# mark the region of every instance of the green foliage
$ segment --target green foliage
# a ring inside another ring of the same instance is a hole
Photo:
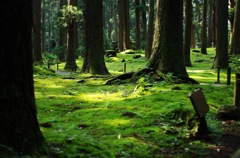
[[[235,8],[235,7],[233,8],[229,8],[228,18],[231,22],[232,21],[234,20]]]
[[[58,14],[57,19],[58,24],[63,27],[68,27],[68,25],[72,23],[74,21],[78,22],[79,16],[83,15],[82,14],[82,11],[77,8],[76,6],[69,5],[65,5],[59,10]]]

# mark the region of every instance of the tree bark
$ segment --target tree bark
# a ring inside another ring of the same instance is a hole
[[[154,4],[155,4],[154,0],[149,0],[149,17],[148,32],[146,41],[145,56],[145,57],[149,59],[151,55],[152,49],[153,38],[154,32]]]
[[[62,48],[58,55],[58,59],[62,62],[65,62],[66,60],[66,53],[67,53],[65,48],[67,48],[67,31],[66,27],[60,26],[59,37],[59,46],[62,47]],[[60,8],[61,10],[63,6],[66,5],[67,5],[67,0],[60,0]]]
[[[202,26],[202,40],[201,53],[203,54],[207,54],[207,0],[204,0],[203,14],[202,21],[203,25]]]
[[[68,26],[68,48],[66,64],[64,68],[66,70],[75,71],[77,67],[76,61],[76,57],[77,41],[77,24],[76,19],[73,19],[71,23]],[[70,5],[75,6],[77,6],[77,0],[70,0]]]
[[[216,39],[217,37],[216,44],[216,55],[214,63],[214,68],[219,68],[217,67],[226,68],[228,67],[228,0],[216,0]]]
[[[142,31],[143,29],[142,34],[141,40],[142,38],[141,42],[142,40],[141,44],[141,48],[143,49],[145,49],[146,40],[147,30],[147,26],[146,11],[146,0],[142,0]],[[142,47],[143,45],[143,48]]]
[[[85,3],[85,26],[85,49],[87,56],[88,57],[84,58],[84,63],[87,65],[83,65],[88,69],[82,69],[82,72],[101,75],[108,75],[109,73],[106,67],[104,59],[103,37],[103,7],[102,0],[86,0]]]
[[[0,155],[3,156],[7,149],[10,148],[20,155],[30,155],[40,151],[43,147],[44,139],[40,131],[36,115],[36,109],[33,82],[33,72],[32,40],[32,1],[28,0],[23,1],[7,1],[1,2],[0,9],[0,14],[3,15],[0,23],[1,27],[0,32],[1,36],[0,63],[0,67],[7,67],[1,71],[0,80],[0,121],[1,119],[0,127],[0,145],[1,143]],[[15,20],[8,20],[13,19]]]
[[[140,0],[135,0],[135,40],[136,44],[135,49],[138,50],[139,50],[141,46],[140,27]]]
[[[39,62],[43,61],[42,60],[41,47],[41,0],[37,0],[33,1],[33,60]]]
[[[192,0],[185,0],[185,27],[184,31],[185,29],[184,36],[184,62],[185,66],[189,66],[193,65],[191,63],[190,53],[191,41],[192,19]]]
[[[183,23],[182,25],[183,17],[183,0],[158,0],[157,3],[157,10],[154,39],[153,44],[153,53],[147,65],[147,67],[155,69],[161,68],[159,69],[164,73],[169,73],[169,72],[184,76],[188,76],[186,69],[184,65],[183,52]]]
[[[240,0],[238,0],[237,3],[235,11],[234,20],[233,32],[230,48],[230,54],[240,54],[240,18],[239,20],[240,16]]]

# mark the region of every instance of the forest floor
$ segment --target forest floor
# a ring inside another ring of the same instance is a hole
[[[219,108],[224,105],[233,106],[234,87],[235,77],[234,73],[238,72],[238,57],[234,58],[231,64],[232,68],[231,84],[226,86],[226,70],[221,70],[220,79],[220,83],[216,85],[217,77],[217,71],[211,68],[215,49],[208,49],[208,55],[204,55],[194,52],[191,54],[193,66],[187,68],[189,76],[201,84],[175,84],[164,81],[150,83],[143,77],[135,84],[128,83],[108,85],[105,85],[106,80],[123,73],[123,65],[122,60],[125,59],[127,66],[127,72],[135,71],[144,67],[147,61],[144,57],[136,59],[132,58],[134,54],[129,54],[119,53],[117,57],[106,58],[106,64],[112,76],[94,76],[86,74],[72,73],[54,73],[44,67],[34,66],[34,72],[35,93],[38,112],[38,118],[41,130],[51,150],[49,156],[53,158],[86,158],[90,157],[109,158],[201,158],[214,158],[218,157],[225,158],[229,158],[237,151],[240,146],[240,121],[228,120],[220,120],[216,115]],[[188,95],[197,88],[201,88],[211,109],[206,116],[206,118],[210,133],[201,137],[195,137],[198,126],[192,126],[190,129],[189,122],[196,115]],[[82,59],[77,60],[78,67],[81,67]],[[62,71],[65,63],[63,63],[58,66]],[[53,65],[50,69],[55,69],[57,65]],[[143,56],[143,52],[135,52],[139,54]]]

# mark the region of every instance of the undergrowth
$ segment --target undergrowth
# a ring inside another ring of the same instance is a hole
[[[48,71],[45,67],[35,66],[34,71],[34,80],[36,101],[38,112],[38,118],[42,132],[51,150],[51,155],[62,158],[95,157],[107,158],[124,157],[148,158],[153,157],[182,157],[186,158],[195,155],[205,156],[208,154],[205,150],[212,147],[214,145],[191,137],[194,129],[190,129],[186,121],[195,114],[193,107],[188,97],[190,92],[197,88],[201,88],[211,109],[206,117],[211,134],[216,137],[220,136],[222,132],[221,125],[223,121],[216,119],[216,112],[218,108],[223,105],[232,105],[233,101],[233,89],[234,75],[232,75],[231,85],[226,86],[226,70],[221,70],[220,84],[214,84],[217,80],[217,71],[211,68],[213,59],[211,57],[215,54],[214,49],[208,49],[208,56],[193,52],[191,55],[193,67],[187,67],[188,75],[200,83],[196,85],[190,84],[175,84],[164,82],[155,82],[150,86],[142,86],[136,90],[136,84],[105,85],[104,82],[112,76],[102,77],[86,74],[80,74],[78,69],[76,73],[58,74]],[[127,72],[135,71],[144,67],[147,61],[144,57],[136,59],[132,58],[134,54],[123,54],[119,53],[116,57],[106,58],[107,67],[112,75],[122,74],[124,65],[123,60],[125,60],[127,67]],[[177,111],[185,111],[185,117],[174,117]],[[82,58],[76,61],[80,68],[82,64]],[[63,70],[65,63],[61,63],[58,69]],[[51,69],[56,70],[57,65],[52,65]],[[143,79],[141,85],[146,84]],[[143,52],[137,52],[143,56]]]

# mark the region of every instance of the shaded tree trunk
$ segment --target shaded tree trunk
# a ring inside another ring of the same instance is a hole
[[[36,109],[33,82],[33,75],[32,36],[32,1],[28,0],[24,1],[2,1],[0,7],[0,13],[3,15],[0,23],[1,27],[0,32],[3,40],[1,40],[0,59],[0,67],[7,67],[7,69],[2,69],[0,77],[0,118],[1,122],[0,135],[0,145],[1,143],[0,155],[4,157],[4,153],[10,148],[15,152],[22,156],[25,155],[30,155],[40,151],[43,147],[44,139],[40,131],[36,115]],[[7,157],[12,157],[8,155]]]
[[[185,29],[184,36],[184,62],[185,66],[191,66],[192,64],[191,65],[190,55],[191,49],[190,51],[191,43],[191,33],[192,27],[191,29],[192,25],[192,15],[193,9],[192,4],[192,0],[185,0],[185,27],[184,31]]]
[[[103,37],[103,7],[102,0],[86,0],[85,3],[85,49],[86,53],[84,58],[84,62],[82,70],[82,72],[87,73],[102,75],[108,75],[109,73],[106,67],[104,59]]]
[[[153,53],[147,65],[147,67],[155,69],[161,68],[159,69],[164,73],[169,73],[169,72],[184,76],[188,76],[186,69],[184,65],[183,52],[183,23],[182,25],[183,17],[183,0],[158,0],[157,3],[157,11],[155,29],[153,45]]]
[[[141,45],[141,49],[143,45],[144,48],[142,49],[145,49],[146,40],[147,30],[147,26],[146,11],[146,0],[142,0],[142,9],[143,7],[142,12],[142,31],[143,29],[142,33],[142,37],[141,40],[142,38],[141,42],[142,40]]]
[[[71,23],[68,26],[68,40],[67,44],[68,46],[67,50],[68,49],[66,61],[66,65],[65,65],[64,69],[67,70],[73,71],[76,70],[77,65],[76,62],[76,57],[77,41],[77,24],[76,19],[73,19]],[[68,5],[77,6],[77,0],[70,0],[70,4]]]
[[[39,62],[43,61],[42,60],[41,47],[41,0],[37,0],[33,1],[33,60]]]
[[[42,9],[43,7],[42,12],[42,27],[41,31],[42,35],[41,33],[41,38],[42,50],[41,48],[42,52],[45,52],[46,50],[46,13],[44,9],[46,7],[46,3],[45,0],[42,0],[42,5],[43,5]]]
[[[235,17],[234,16],[229,19],[230,23],[230,45],[231,43],[232,36],[233,34],[233,30]],[[230,0],[230,8],[234,8],[235,6],[235,0]]]
[[[240,0],[238,0],[236,6],[234,18],[234,21],[233,32],[230,48],[230,54],[240,54]]]
[[[140,0],[135,0],[135,40],[136,44],[135,49],[138,50],[140,49],[141,42],[140,31]]]
[[[58,59],[62,62],[66,61],[66,55],[67,51],[66,53],[67,43],[67,31],[66,27],[60,26],[59,37],[59,46],[62,47],[62,48],[58,55]],[[61,9],[63,5],[67,5],[67,0],[60,0],[60,9]]]
[[[150,58],[152,50],[153,37],[154,33],[154,3],[155,5],[154,0],[149,0],[149,19],[148,30],[146,42],[145,51],[145,56],[146,58]]]
[[[118,0],[119,10],[119,51],[123,51],[124,50],[129,49],[131,48],[130,41],[130,27],[129,10],[129,0]]]
[[[202,40],[201,53],[203,54],[207,54],[207,0],[204,0],[203,14],[202,21],[203,25],[202,26]]]
[[[214,63],[214,68],[220,67],[223,68],[227,68],[228,66],[228,0],[216,0],[216,40],[216,55]]]
[[[212,47],[213,41],[212,36],[213,38],[213,31],[212,33],[213,29],[213,14],[214,16],[213,11],[213,6],[214,8],[213,2],[214,1],[210,0],[209,4],[208,15],[208,40],[207,45],[208,47]]]
[[[192,24],[191,31],[191,48],[196,48],[196,44],[195,33],[195,26],[196,25]]]

